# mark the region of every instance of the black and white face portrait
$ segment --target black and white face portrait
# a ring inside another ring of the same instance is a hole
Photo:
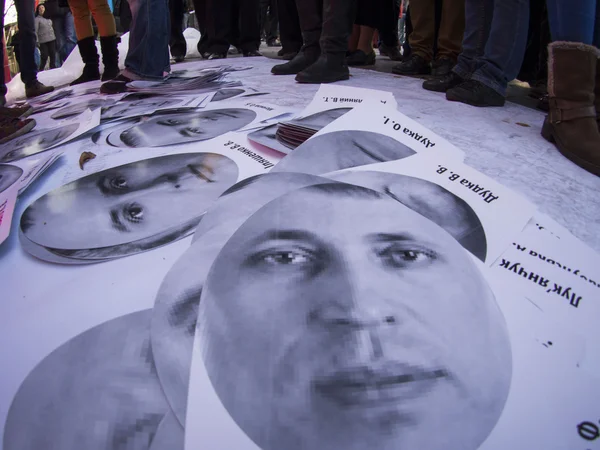
[[[77,130],[78,124],[67,125],[48,130],[41,130],[37,132],[28,133],[3,145],[0,151],[0,162],[10,162],[39,153],[53,146],[67,138]]]
[[[24,239],[55,253],[75,258],[87,259],[115,257],[138,253],[166,244],[190,234],[202,215],[218,196],[237,181],[238,167],[233,161],[222,155],[210,153],[189,153],[159,157],[136,162],[102,171],[77,180],[47,194],[36,201],[24,212],[21,221],[21,229]]]
[[[235,422],[262,450],[319,448],[324,450],[477,449],[490,433],[501,415],[509,390],[512,371],[511,351],[506,325],[492,293],[472,259],[454,238],[435,223],[383,194],[357,186],[335,183],[301,188],[273,200],[249,218],[228,241],[214,261],[202,293],[198,323],[205,366],[216,393]]]
[[[414,150],[390,137],[377,133],[352,130],[343,130],[320,135],[308,140],[281,160],[272,171],[277,172],[300,172],[312,174],[322,174],[347,168],[387,161],[401,159],[415,154]]]
[[[217,102],[229,99],[235,97],[244,93],[246,91],[242,88],[227,88],[225,89],[221,89],[217,91],[211,100],[211,102]]]
[[[6,190],[16,182],[20,178],[24,171],[20,168],[15,166],[0,164],[0,194]]]
[[[308,116],[295,119],[288,122],[290,125],[294,125],[311,129],[311,130],[318,131],[351,110],[351,108],[337,108],[316,113]]]
[[[107,140],[109,144],[119,147],[159,147],[208,140],[229,132],[240,129],[252,122],[256,117],[256,113],[252,110],[237,108],[214,110],[195,110],[183,112],[156,113],[141,120],[135,125],[122,131],[110,133]]]
[[[277,151],[281,153],[288,154],[291,152],[291,149],[287,147],[278,141],[276,137],[276,133],[279,125],[275,124],[250,133],[248,134],[248,138],[252,141],[259,144],[267,147]]]
[[[52,119],[59,120],[76,117],[84,112],[88,109],[93,111],[97,109],[109,106],[115,103],[115,101],[110,99],[91,99],[80,103],[68,105],[52,114],[51,117]]]
[[[2,447],[6,450],[40,449],[55,450],[158,449],[152,445],[157,435],[166,434],[174,441],[182,432],[173,421],[156,375],[149,337],[151,312],[147,310],[120,317],[97,326],[73,338],[52,352],[32,370],[20,387],[8,412]]]
[[[102,111],[102,119],[113,119],[128,116],[134,116],[143,115],[147,110],[168,109],[180,103],[181,99],[170,99],[167,97],[162,96],[158,97],[152,97],[130,101],[121,100],[118,104],[108,107]]]

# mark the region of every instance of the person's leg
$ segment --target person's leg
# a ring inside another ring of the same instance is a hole
[[[379,12],[378,25],[378,29],[380,38],[379,47],[379,53],[388,57],[392,60],[401,60],[402,56],[399,49],[399,22],[400,0],[381,0],[377,3]],[[401,23],[403,27],[404,22]]]
[[[0,106],[4,106],[6,103],[6,99],[7,87],[6,89],[4,70],[0,70]],[[4,45],[0,45],[0,59],[4,62]],[[4,30],[4,15],[3,13],[0,19],[0,29]],[[5,0],[0,0],[0,5],[3,12],[5,9]]]
[[[201,35],[200,39],[197,45],[197,49],[202,57],[206,57],[208,53],[208,42],[209,42],[207,30],[207,0],[193,0],[195,14],[196,20],[198,24],[198,29]]]
[[[39,44],[41,56],[39,68],[39,71],[43,71],[45,68],[48,58],[49,54],[48,53],[48,43],[41,43]]]
[[[170,36],[169,45],[172,55],[177,62],[180,62],[184,60],[187,50],[186,41],[183,32],[183,28],[184,4],[183,0],[168,0],[170,19]]]
[[[279,26],[277,0],[270,0],[269,6],[268,21],[268,29],[264,31],[266,31],[266,37],[267,43],[273,44],[277,40],[279,32],[278,33]]]
[[[441,59],[445,58],[455,63],[461,50],[465,27],[465,0],[442,0],[442,14],[437,43],[437,59]]]
[[[80,41],[87,38],[93,37],[94,33],[91,21],[91,16],[90,9],[88,6],[87,0],[70,0],[69,5],[74,21],[74,25],[77,41]]]
[[[459,53],[456,66],[453,68],[453,72],[463,79],[469,79],[476,68],[476,63],[479,57],[483,56],[488,39],[491,27],[494,8],[494,0],[465,0],[465,29],[462,44],[462,51]]]
[[[25,85],[37,81],[38,64],[37,66],[34,59],[34,54],[36,46],[36,38],[34,20],[34,0],[15,0],[15,5],[17,12],[17,17],[20,36],[20,50],[21,72],[21,79]]]
[[[260,20],[259,27],[260,28],[261,38],[264,36],[266,40],[267,33],[268,19],[269,0],[260,0],[259,9],[259,16]]]
[[[596,17],[596,0],[547,0],[548,15],[551,33],[553,41],[559,41],[580,42],[588,45],[592,45],[594,41],[594,37]]]
[[[435,0],[419,0],[410,4],[410,10],[412,25],[412,32],[408,38],[411,50],[410,56],[405,57],[404,61],[392,67],[392,72],[401,75],[422,75],[431,73],[431,62],[433,58],[433,50],[435,39]]]
[[[73,16],[70,11],[65,14],[63,18],[64,31],[65,41],[62,51],[62,57],[63,61],[66,60],[77,44],[77,40]]]
[[[280,27],[280,38],[282,45],[282,54],[286,54],[297,53],[302,46],[302,36],[298,14],[295,0],[277,0],[278,10],[278,16]]]
[[[99,37],[116,36],[116,26],[114,16],[110,10],[107,0],[87,0],[87,4],[96,24],[98,29]],[[168,21],[168,14],[167,19]]]
[[[49,65],[50,69],[52,69],[56,68],[56,41],[54,40],[47,43],[48,54],[49,58]]]
[[[207,0],[207,36],[208,34],[207,50],[210,54],[216,57],[226,57],[230,42],[230,36],[232,32],[232,17],[233,0]]]
[[[350,53],[354,52],[358,49],[358,45],[360,38],[361,26],[355,23],[353,27],[352,33],[349,39],[348,46],[348,50]]]
[[[130,3],[133,18],[131,28],[129,42],[129,49],[125,61],[126,70],[140,77],[162,79],[165,72],[170,73],[168,40],[169,32],[168,0],[135,0]]]
[[[241,0],[239,6],[239,28],[240,32],[239,39],[239,46],[246,57],[247,56],[256,56],[260,43],[259,10],[259,0]]]
[[[64,60],[62,56],[63,56],[63,48],[65,44],[66,37],[64,33],[64,17],[54,17],[52,21],[53,28],[56,39],[56,50],[59,67]]]

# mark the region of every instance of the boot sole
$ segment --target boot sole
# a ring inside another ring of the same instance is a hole
[[[505,101],[501,102],[490,103],[472,102],[465,99],[460,96],[453,94],[451,91],[452,88],[449,88],[446,92],[446,98],[448,101],[459,102],[473,106],[480,107],[501,107],[505,105]]]
[[[580,167],[593,174],[600,177],[600,166],[597,166],[581,158],[574,153],[570,152],[563,146],[561,141],[555,136],[553,132],[552,127],[547,121],[544,121],[541,132],[542,137],[549,142],[555,145],[559,152],[568,159]]]
[[[306,84],[322,84],[333,83],[333,82],[349,80],[349,74],[345,75],[331,78],[332,79],[322,79],[316,80],[308,78],[304,79],[300,77],[299,79],[298,75],[295,80],[299,83]]]
[[[2,139],[0,139],[0,144],[3,144],[23,135],[27,133],[33,129],[36,125],[36,124],[35,120],[31,119],[31,122],[30,122],[26,125],[14,133]]]

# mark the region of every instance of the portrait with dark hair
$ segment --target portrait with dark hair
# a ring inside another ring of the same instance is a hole
[[[224,155],[213,153],[186,153],[163,156],[135,162],[98,172],[67,184],[41,197],[27,208],[21,217],[21,241],[25,249],[37,257],[53,261],[69,263],[82,263],[99,261],[138,253],[164,245],[191,234],[205,211],[219,195],[237,181],[238,167],[233,161]]]
[[[73,118],[81,114],[87,109],[94,110],[111,106],[116,103],[113,99],[97,98],[93,98],[82,102],[69,104],[55,112],[51,116],[52,119],[61,120],[69,118]]]
[[[46,150],[71,136],[79,127],[77,123],[70,124],[51,129],[40,130],[31,132],[2,145],[0,149],[0,162],[10,162],[39,153]]]
[[[332,182],[298,189],[280,196],[266,204],[238,228],[216,257],[204,284],[199,308],[197,341],[207,373],[219,399],[236,424],[263,450],[320,448],[325,449],[477,449],[494,428],[504,408],[511,382],[512,362],[510,343],[504,318],[482,274],[464,248],[442,227],[386,194],[356,185]]]
[[[7,189],[15,183],[22,175],[24,171],[20,168],[15,166],[4,164],[0,164],[0,193],[4,192]]]

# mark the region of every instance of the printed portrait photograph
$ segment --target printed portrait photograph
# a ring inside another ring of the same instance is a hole
[[[287,146],[283,144],[278,140],[276,135],[278,130],[279,124],[274,124],[258,130],[248,133],[248,139],[256,143],[277,151],[284,154],[289,154],[292,150]]]
[[[20,386],[11,403],[4,429],[3,450],[105,450],[109,449],[138,450],[183,450],[183,429],[171,413],[157,378],[150,341],[150,310],[144,310],[109,320],[70,339],[47,356],[31,371]],[[169,441],[170,446],[160,446]]]
[[[117,104],[111,105],[103,109],[101,117],[104,120],[130,116],[138,116],[143,115],[148,111],[153,110],[168,109],[181,103],[181,98],[171,98],[164,96],[148,96],[147,98],[133,99],[123,99],[119,102]]]
[[[12,186],[15,182],[19,180],[23,173],[23,170],[20,168],[15,166],[4,164],[0,164],[0,194]]]
[[[284,124],[308,129],[316,132],[328,125],[332,122],[351,110],[351,108],[337,108],[323,111],[306,116],[293,119]]]
[[[505,321],[494,295],[472,257],[446,229],[389,195],[353,184],[329,182],[292,190],[267,203],[242,224],[218,253],[202,288],[196,337],[210,383],[232,419],[257,446],[264,450],[317,448],[322,449],[477,449],[495,427],[507,400],[512,374],[511,346]]]
[[[41,197],[27,208],[21,218],[21,241],[26,250],[43,259],[54,256],[69,259],[71,263],[91,262],[139,253],[167,244],[191,234],[201,217],[218,196],[237,181],[238,167],[230,158],[217,153],[185,153],[164,156],[138,161],[92,174],[67,184]]]
[[[35,131],[14,139],[1,146],[0,151],[0,162],[10,162],[39,153],[63,141],[73,134],[78,129],[79,125],[75,123],[74,123],[50,129]]]
[[[253,110],[238,108],[225,108],[216,110],[209,110],[195,109],[191,110],[161,111],[151,115],[132,119],[133,124],[126,128],[119,127],[116,131],[109,132],[105,142],[116,147],[158,147],[204,141],[220,136],[228,132],[240,129],[251,123],[256,118],[256,114]]]
[[[93,98],[83,102],[70,104],[58,110],[51,115],[51,119],[60,120],[77,117],[88,109],[93,111],[99,108],[104,108],[116,103],[113,99]]]
[[[401,159],[416,154],[414,150],[402,143],[388,136],[378,133],[356,130],[342,130],[313,137],[291,152],[285,157],[273,168],[273,172],[300,172],[318,175],[351,167]]]

